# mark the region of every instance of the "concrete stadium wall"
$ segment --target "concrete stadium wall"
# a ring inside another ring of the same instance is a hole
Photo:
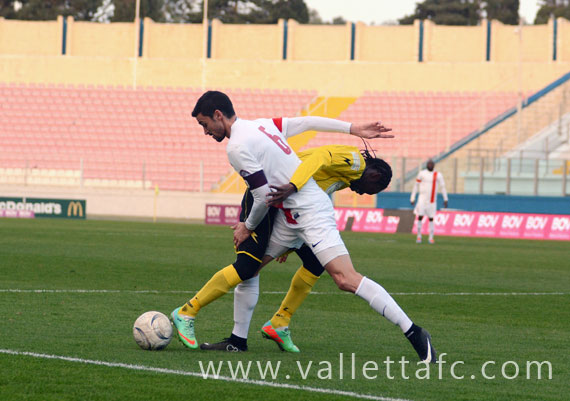
[[[104,24],[89,22],[75,22],[72,17],[67,17],[67,50],[66,54],[70,56],[91,57],[101,57],[120,58],[133,57],[138,54],[138,26],[133,23],[122,23]]]
[[[5,197],[47,198],[60,199],[77,199],[86,200],[87,217],[135,218],[148,220],[153,218],[154,212],[154,200],[155,194],[154,190],[87,189],[22,186],[7,186],[0,186],[0,193]],[[193,193],[173,191],[160,191],[157,198],[156,211],[157,219],[182,220],[205,220],[205,204],[219,204],[240,205],[242,194]]]
[[[394,26],[368,26],[362,23],[356,24],[355,51],[355,60],[371,62],[379,62],[389,60],[392,62],[417,62],[418,58],[418,44],[419,36],[418,29],[419,21],[416,21],[414,25]]]
[[[216,59],[245,59],[253,57],[265,60],[277,60],[283,58],[283,45],[287,42],[287,60],[334,61],[344,61],[351,59],[352,24],[339,25],[313,25],[299,24],[293,20],[287,21],[287,36],[285,41],[285,22],[281,19],[277,25],[246,25],[224,24],[214,19],[211,24],[211,58]],[[105,24],[86,22],[74,22],[73,18],[67,17],[67,41],[70,55],[83,56],[132,57],[139,30],[139,23],[119,23]],[[412,26],[367,26],[361,23],[355,25],[355,60],[393,62],[418,61],[418,50],[420,46],[420,21],[416,21]],[[479,26],[469,27],[439,26],[426,19],[423,23],[424,37],[424,61],[447,62],[476,62],[485,60],[487,43],[487,21],[483,20]],[[520,41],[523,61],[532,62],[547,62],[553,60],[554,20],[550,19],[547,25],[524,25],[520,36],[518,26],[505,25],[497,21],[492,21],[490,41],[491,61],[502,62],[518,62]],[[55,21],[17,21],[0,19],[0,54],[60,54],[63,37],[63,17]],[[145,17],[143,43],[150,48],[143,56],[148,57],[200,58],[204,53],[204,34],[207,30],[200,24],[158,24]],[[564,60],[569,61],[570,21],[558,17],[557,22],[558,49]]]
[[[350,60],[351,42],[351,24],[341,25],[311,25],[299,24],[295,21],[289,19],[288,26],[288,36],[287,59],[294,60],[327,61],[339,61]]]
[[[480,26],[468,27],[446,26],[440,26],[428,20],[424,22],[424,33],[425,37],[424,46],[424,60],[438,62],[484,62],[486,58],[487,28],[487,23],[485,19]]]
[[[561,61],[570,61],[570,21],[563,18],[558,18],[557,21],[557,59]]]
[[[61,55],[62,49],[63,25],[63,17],[59,17],[57,21],[29,21],[7,20],[0,17],[0,54],[23,55],[23,54],[34,55],[54,56]]]
[[[136,76],[137,86],[161,86],[207,88],[248,88],[316,90],[323,96],[359,96],[365,91],[377,90],[383,91],[518,91],[517,63],[377,63],[345,62],[301,62],[230,60],[209,60],[204,63],[199,60],[182,59],[140,58],[137,63]],[[132,85],[134,72],[133,59],[77,57],[0,56],[0,81],[19,83],[84,84],[101,85]],[[540,89],[570,70],[570,62],[552,62],[548,63],[523,63],[522,68],[522,92],[528,92]]]
[[[204,30],[202,24],[163,24],[155,23],[149,18],[144,18],[143,48],[143,58],[185,58],[198,59],[202,57],[204,50]]]
[[[518,61],[520,56],[523,62],[547,62],[552,61],[553,51],[553,20],[550,20],[548,24],[523,26],[521,34],[518,26],[505,25],[497,21],[492,21],[491,52],[491,60],[498,62],[513,62]]]
[[[272,25],[254,25],[224,24],[215,19],[212,23],[212,35],[211,56],[213,59],[252,60],[282,60],[283,28],[283,20],[280,20],[278,24]]]
[[[511,91],[519,89],[518,73],[519,43],[518,27],[503,25],[493,20],[490,46],[491,62],[485,62],[487,42],[486,22],[476,27],[457,27],[439,26],[424,20],[424,62],[418,62],[419,46],[419,20],[413,26],[368,26],[359,23],[355,25],[354,58],[351,62],[352,24],[337,26],[301,25],[292,20],[287,23],[287,59],[283,61],[284,21],[274,25],[233,25],[212,21],[211,59],[203,59],[206,44],[203,24],[157,24],[148,19],[144,20],[143,55],[135,62],[133,56],[138,53],[139,24],[130,23],[100,24],[67,20],[67,54],[62,57],[63,18],[55,22],[32,22],[0,20],[0,81],[5,82],[108,85],[166,86],[212,88],[312,89],[325,96],[360,96],[365,90],[408,91]],[[522,27],[522,92],[537,90],[570,70],[570,21],[557,19],[557,61],[552,61],[554,33],[553,20],[547,25]]]

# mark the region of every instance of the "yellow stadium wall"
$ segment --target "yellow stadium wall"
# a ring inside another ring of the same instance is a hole
[[[356,27],[355,50],[355,60],[364,61],[378,62],[382,61],[401,62],[416,62],[418,58],[419,39],[418,28],[419,21],[416,21],[414,25],[398,26],[368,26],[362,23],[358,23]]]
[[[204,30],[202,24],[169,24],[155,23],[149,18],[144,18],[143,48],[143,57],[154,58],[191,58],[196,59],[202,57],[204,50],[205,43],[204,38]]]
[[[72,17],[68,17],[67,22],[67,55],[73,56],[90,57],[105,57],[118,58],[133,57],[138,54],[138,24],[130,23],[121,23],[105,24],[89,22],[75,22]]]
[[[553,33],[552,19],[548,24],[522,27],[522,37],[519,31],[519,26],[504,25],[498,21],[492,21],[491,54],[491,60],[495,62],[518,62],[519,57],[525,62],[552,62],[553,43],[552,31]]]
[[[0,80],[5,82],[120,85],[235,88],[312,89],[324,96],[358,96],[367,90],[412,91],[445,91],[518,90],[518,27],[492,22],[491,62],[485,62],[486,42],[486,23],[476,27],[443,27],[425,20],[424,63],[417,63],[419,43],[419,21],[414,26],[372,27],[357,23],[355,43],[355,61],[350,61],[351,24],[339,26],[300,25],[288,20],[288,59],[282,61],[283,21],[276,25],[228,25],[212,21],[212,58],[204,61],[204,30],[201,24],[158,24],[146,19],[143,41],[143,57],[134,61],[133,55],[138,53],[138,24],[130,23],[104,24],[76,22],[68,18],[67,56],[61,56],[63,20],[51,22],[28,22],[0,20]],[[539,89],[570,70],[570,21],[558,19],[558,61],[552,62],[553,24],[523,27],[522,44],[522,91]]]
[[[59,17],[57,21],[29,21],[7,20],[0,17],[0,55],[7,54],[15,55],[20,54],[39,55],[52,56],[61,54],[63,29],[63,17]]]
[[[562,18],[558,18],[557,21],[558,30],[557,37],[557,59],[561,61],[570,61],[570,21]]]
[[[212,23],[212,59],[247,59],[278,60],[282,59],[283,33],[283,20],[275,25],[243,25],[223,24],[215,19]],[[103,24],[86,22],[74,22],[73,18],[67,17],[67,55],[88,57],[132,57],[138,50],[138,24],[130,23]],[[290,19],[288,25],[287,61],[346,61],[350,59],[351,23],[341,26],[313,25],[301,25]],[[486,21],[475,27],[462,27],[440,26],[426,20],[424,24],[424,62],[476,62],[485,60],[486,46]],[[356,25],[355,59],[361,61],[416,62],[419,48],[418,21],[412,26],[367,26],[360,23]],[[61,16],[57,21],[17,21],[0,19],[0,54],[59,55],[61,51],[63,25]],[[204,30],[201,24],[157,24],[146,18],[143,49],[145,57],[168,58],[201,58],[204,52]],[[523,26],[521,54],[524,62],[544,62],[552,60],[553,23],[553,19],[546,25]],[[519,58],[519,28],[492,21],[491,62],[517,62]],[[558,18],[558,51],[563,61],[570,61],[570,21]]]
[[[245,59],[270,60],[278,60],[282,59],[283,30],[283,20],[280,20],[278,24],[272,25],[254,25],[224,24],[217,20],[212,20],[212,58],[217,59],[232,59],[236,60]]]
[[[351,24],[341,25],[302,25],[293,20],[288,20],[288,27],[287,60],[333,61],[343,61],[350,60],[351,36]]]
[[[487,29],[487,24],[486,19],[482,21],[481,25],[472,27],[442,26],[427,20],[424,23],[424,61],[445,62],[480,62],[485,61],[486,57]]]
[[[210,60],[205,63],[205,75],[201,60],[181,59],[142,59],[137,60],[137,86],[162,86],[226,88],[308,89],[317,90],[322,96],[359,96],[366,90],[409,91],[480,91],[489,90],[518,91],[517,63],[335,63],[319,62],[303,63],[272,61],[224,60]],[[133,85],[133,59],[61,57],[35,57],[11,56],[0,59],[0,74],[2,82],[34,82],[74,84]],[[541,88],[570,70],[570,62],[522,63],[522,88],[524,92]]]

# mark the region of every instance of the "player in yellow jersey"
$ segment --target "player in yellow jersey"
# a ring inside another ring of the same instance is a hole
[[[270,186],[287,186],[302,161],[292,150],[286,139],[308,130],[346,133],[366,139],[393,137],[380,122],[357,124],[322,117],[310,116],[287,118],[244,120],[237,117],[231,101],[227,95],[218,91],[207,91],[199,98],[191,114],[203,128],[203,132],[218,142],[228,139],[226,149],[228,160],[236,172],[242,176],[254,198],[247,220],[236,223],[233,233],[234,241],[239,256],[245,241],[258,242],[262,238],[258,230],[266,227],[261,223],[268,216],[267,195],[272,192]],[[283,200],[281,208],[275,215],[275,219],[262,261],[269,261],[280,256],[291,248],[299,248],[304,243],[311,246],[312,253],[331,276],[340,290],[351,292],[364,300],[377,313],[399,327],[402,332],[412,345],[422,361],[434,362],[437,358],[429,333],[414,323],[386,290],[377,282],[358,273],[353,265],[349,254],[337,228],[331,201],[311,177],[303,187]],[[240,283],[253,277],[251,267],[241,265],[237,262],[220,270],[185,304],[173,310],[171,314],[178,336],[184,344],[191,348],[197,348],[195,330],[195,319],[201,309]],[[288,332],[288,328],[275,329],[270,322],[268,329],[276,331],[275,341],[279,343]]]
[[[323,191],[330,195],[334,192],[348,187],[360,194],[373,194],[383,191],[388,185],[392,176],[391,167],[384,161],[372,156],[368,150],[361,152],[356,146],[329,145],[310,149],[297,153],[302,162],[293,175],[289,184],[274,188],[268,203],[277,206],[288,196],[304,186],[311,176]],[[293,344],[287,329],[292,316],[325,270],[307,245],[303,245],[300,249],[295,250],[303,263],[294,276],[289,290],[280,307],[271,320],[262,328],[264,337],[274,339],[281,349],[292,352],[299,352],[298,348]],[[217,343],[204,343],[199,346],[204,350],[243,351],[247,349],[247,338],[253,311],[257,303],[259,292],[259,275],[244,281],[236,286],[234,294],[234,326],[231,336]]]

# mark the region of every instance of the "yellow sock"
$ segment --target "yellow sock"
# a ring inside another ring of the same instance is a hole
[[[195,296],[184,305],[179,311],[180,314],[186,315],[191,317],[195,317],[200,309],[223,295],[242,281],[233,265],[229,265],[216,273],[212,277],[198,292]]]
[[[312,289],[319,277],[314,275],[303,266],[301,266],[295,274],[292,280],[291,285],[279,309],[272,318],[271,321],[272,326],[276,328],[289,326],[290,321],[292,316],[305,299]]]

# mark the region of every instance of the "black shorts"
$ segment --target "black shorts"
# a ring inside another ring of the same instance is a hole
[[[324,272],[324,268],[319,261],[310,248],[310,247],[305,244],[300,248],[295,251],[302,261],[305,268],[313,274],[318,277]]]
[[[239,276],[244,281],[253,277],[259,268],[270,238],[274,221],[274,217],[277,209],[271,207],[262,221],[255,230],[236,250],[237,257],[233,265]],[[295,251],[302,261],[304,267],[313,274],[318,277],[324,272],[324,268],[320,263],[310,248],[305,244],[300,248]],[[253,196],[248,189],[242,199],[241,206],[240,221],[245,222],[253,204]]]

